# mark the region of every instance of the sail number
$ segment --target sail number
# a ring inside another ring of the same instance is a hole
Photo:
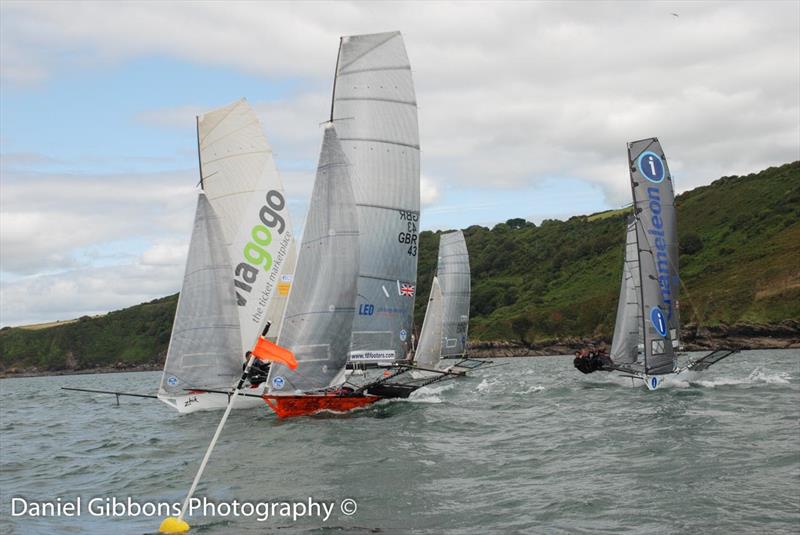
[[[417,248],[418,232],[417,223],[419,217],[417,213],[409,211],[400,211],[400,221],[407,223],[406,231],[398,233],[398,243],[408,246],[407,253],[410,256],[417,256]]]
[[[246,262],[241,262],[236,266],[234,283],[236,287],[249,293],[258,276],[259,268],[269,271],[273,262],[272,255],[265,248],[272,243],[273,237],[272,232],[283,233],[286,227],[285,219],[278,213],[285,208],[285,199],[281,193],[272,189],[266,194],[265,203],[259,210],[259,223],[251,228],[250,239],[243,249],[243,255]],[[237,300],[240,306],[244,305],[247,301],[237,292]]]

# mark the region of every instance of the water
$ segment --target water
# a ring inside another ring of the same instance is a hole
[[[319,519],[204,517],[191,517],[192,533],[438,533],[797,533],[800,528],[800,352],[795,351],[752,351],[739,354],[694,377],[676,379],[655,392],[603,374],[582,377],[565,357],[497,360],[507,365],[483,371],[477,376],[426,389],[410,400],[385,402],[350,415],[329,415],[280,421],[264,409],[233,412],[197,493],[211,500],[256,502],[317,499],[337,502],[327,523]],[[181,416],[156,400],[125,398],[117,408],[112,397],[59,391],[58,385],[149,393],[156,387],[158,372],[2,380],[2,456],[0,533],[154,533],[162,516],[92,517],[86,509],[91,498],[131,498],[137,502],[180,502],[185,494],[221,413],[199,413]],[[10,517],[10,502],[15,495],[38,501],[83,498],[81,517]],[[347,497],[356,500],[359,509],[352,517],[340,513],[339,503]]]

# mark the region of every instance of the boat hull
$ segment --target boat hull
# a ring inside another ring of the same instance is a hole
[[[381,397],[370,395],[329,395],[322,394],[318,395],[262,395],[263,399],[279,418],[285,418],[312,415],[324,411],[343,413],[361,407],[367,406],[378,401]]]
[[[420,388],[418,385],[399,384],[387,383],[383,383],[368,387],[367,392],[371,395],[386,399],[408,398],[413,392]]]
[[[178,396],[172,396],[161,393],[157,394],[158,399],[175,409],[181,414],[205,411],[223,410],[227,407],[229,395],[223,393],[207,392],[188,392],[186,394]],[[263,402],[260,398],[263,388],[256,389],[248,389],[244,392],[253,396],[239,396],[234,406],[234,409],[250,409],[262,406]]]

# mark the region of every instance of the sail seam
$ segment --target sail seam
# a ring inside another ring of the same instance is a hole
[[[383,209],[397,211],[415,214],[419,214],[419,211],[415,210],[408,210],[404,208],[395,207],[391,206],[381,205],[362,203],[356,203],[356,206],[361,207]]]
[[[211,142],[204,148],[213,147],[219,142],[227,138],[228,137],[238,133],[241,131],[254,126],[257,128],[260,128],[259,121],[255,119],[231,131],[226,133],[215,139]],[[209,132],[203,140],[203,143],[209,137],[218,126]]]
[[[402,146],[419,150],[419,145],[412,144],[395,141],[381,139],[375,138],[340,138],[340,141],[351,141],[372,142]]]
[[[337,230],[335,235],[331,236],[327,235],[322,237],[302,242],[303,247],[304,246],[320,242],[324,240],[338,237],[351,236],[359,236],[358,230],[339,231]]]
[[[348,71],[338,72],[339,76],[355,74],[367,72],[389,71],[396,70],[411,70],[411,65],[403,65],[399,66],[376,67],[370,68],[356,69]]]
[[[240,152],[231,155],[227,155],[217,158],[205,161],[204,164],[208,164],[211,163],[225,160],[233,157],[237,157],[245,155],[260,154],[262,153],[267,154],[271,153],[271,151],[265,150],[255,150],[257,151]]]
[[[405,105],[416,106],[418,102],[414,101],[406,101],[397,99],[393,99],[376,97],[338,97],[334,100],[339,101],[372,101],[392,103]]]
[[[348,63],[344,64],[339,68],[339,72],[340,72],[357,61],[391,40],[401,34],[398,32],[394,32],[387,38],[371,47],[352,59]]]
[[[346,312],[351,314],[355,311],[355,307],[336,307],[334,311],[328,310],[310,311],[306,311],[298,314],[294,314],[290,316],[286,316],[283,320],[287,320],[297,318],[309,315],[322,314],[333,314],[342,312]]]
[[[206,138],[228,118],[233,112],[237,108],[242,104],[241,100],[231,107],[212,129],[210,129],[206,135],[202,139],[203,143]]]

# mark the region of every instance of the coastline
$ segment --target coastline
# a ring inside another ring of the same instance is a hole
[[[122,365],[118,364],[111,366],[101,366],[93,368],[77,369],[47,370],[40,370],[35,368],[11,368],[8,370],[0,371],[0,379],[31,377],[82,375],[108,374],[155,371],[162,371],[164,364],[148,364]]]
[[[745,350],[772,349],[800,349],[800,322],[788,320],[776,325],[737,324],[733,326],[720,326],[709,328],[688,327],[683,333],[683,351],[708,351],[721,348]],[[469,341],[468,346],[468,356],[476,358],[520,358],[550,356],[572,356],[575,351],[592,346],[603,349],[610,349],[610,340],[599,338],[565,338],[529,343],[514,341]],[[82,369],[41,370],[35,367],[13,367],[0,371],[0,379],[31,377],[102,374],[153,371],[161,371],[164,363],[130,364],[118,362],[116,364]]]
[[[681,332],[682,351],[709,351],[717,349],[755,350],[762,349],[800,349],[800,322],[793,320],[786,320],[780,323],[767,325],[761,324],[739,323],[731,325],[721,324],[717,326],[703,327],[688,323]],[[502,341],[475,341],[468,344],[469,355],[478,358],[529,357],[559,355],[573,355],[575,351],[588,347],[610,350],[610,338],[589,338],[567,337],[565,338],[531,343]]]

